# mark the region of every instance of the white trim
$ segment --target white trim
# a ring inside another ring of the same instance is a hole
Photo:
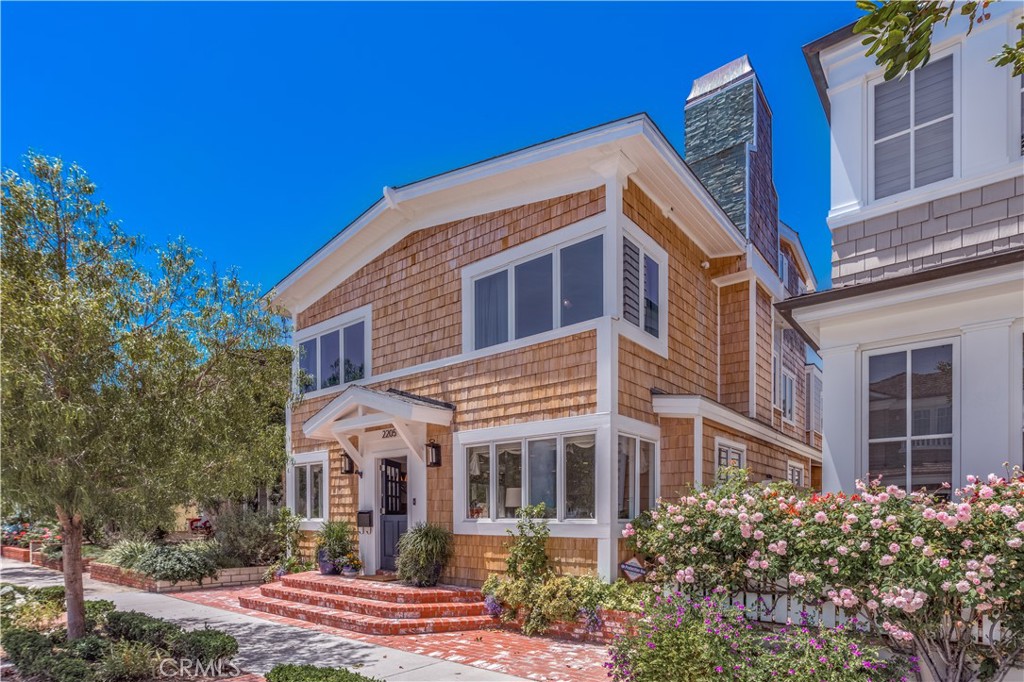
[[[703,417],[699,416],[693,418],[694,424],[693,434],[694,444],[694,486],[699,489],[703,486],[703,455],[704,451],[703,434]]]
[[[800,484],[793,484],[802,487],[807,487],[807,470],[805,466],[802,462],[791,460],[787,460],[786,471],[786,477],[792,484],[791,469],[799,468],[801,472],[800,477]]]
[[[326,405],[303,424],[303,432],[306,438],[333,441],[342,435],[356,432],[369,427],[397,421],[426,423],[446,426],[452,423],[452,409],[409,400],[396,395],[391,395],[356,385],[349,385],[343,393]],[[344,419],[339,419],[351,411],[356,411],[357,415]],[[375,413],[364,413],[367,408]]]
[[[860,376],[856,385],[859,392],[858,401],[861,417],[857,432],[861,435],[857,440],[856,458],[859,465],[856,471],[871,474],[869,467],[869,442],[911,442],[916,438],[950,438],[952,442],[950,483],[954,489],[963,478],[960,445],[961,424],[960,375],[962,361],[960,350],[960,336],[937,335],[933,337],[908,343],[878,346],[862,352],[860,360]],[[912,350],[951,345],[952,371],[952,432],[945,434],[929,434],[922,436],[913,436],[912,395],[908,391],[905,400],[905,418],[906,432],[904,436],[872,439],[869,435],[869,423],[870,409],[868,385],[870,378],[870,358],[880,355],[903,353],[906,359],[905,373],[909,384],[912,372]],[[906,479],[901,487],[909,490],[912,477],[911,463],[912,447],[907,452]]]
[[[313,464],[323,464],[321,499],[321,509],[324,515],[320,517],[301,517],[299,523],[300,530],[311,531],[316,531],[320,529],[330,512],[329,489],[330,470],[329,463],[329,454],[326,449],[295,454],[290,457],[285,473],[285,492],[286,506],[294,515],[296,502],[294,488],[296,467],[307,467]],[[310,502],[311,480],[307,473],[307,509]]]
[[[917,71],[911,72],[906,80],[910,98],[908,128],[878,140],[874,136],[875,102],[875,91],[878,86],[886,82],[881,75],[867,80],[867,98],[866,137],[867,149],[865,153],[867,180],[865,187],[868,205],[872,206],[877,202],[893,199],[897,200],[912,195],[918,190],[949,179],[958,179],[962,177],[960,148],[961,140],[960,128],[963,124],[961,112],[960,97],[962,90],[960,83],[961,73],[960,43],[932,53],[929,63],[935,63],[947,57],[952,57],[953,112],[921,124],[915,122],[916,107],[915,98]],[[923,128],[940,122],[947,119],[953,120],[953,164],[952,173],[949,178],[917,186],[915,179],[916,132]],[[909,189],[880,198],[875,198],[875,146],[881,142],[896,138],[905,134],[910,134],[910,146]]]
[[[607,299],[607,292],[602,291],[602,316],[567,326],[560,326],[560,250],[595,237],[602,236],[602,249],[607,249],[607,211],[536,238],[465,266],[461,271],[461,286],[462,348],[463,354],[476,353],[494,354],[537,342],[539,338],[551,339],[569,335],[565,330],[573,330],[608,315],[610,303]],[[540,333],[517,339],[515,325],[515,266],[550,254],[552,258],[552,329]],[[475,282],[480,279],[503,271],[507,272],[508,304],[508,338],[505,342],[475,349]],[[605,271],[604,278],[609,276]]]
[[[719,459],[719,449],[725,448],[731,451],[734,450],[738,452],[739,456],[739,464],[737,468],[745,468],[747,465],[747,445],[718,436],[714,438],[714,447],[713,454],[714,458],[715,476],[717,481],[721,465]]]
[[[358,308],[345,312],[293,333],[292,339],[293,359],[292,367],[293,389],[297,392],[301,391],[298,383],[299,361],[299,349],[301,344],[316,339],[316,348],[317,376],[314,377],[316,388],[301,394],[304,399],[310,399],[333,393],[361,381],[367,381],[373,377],[372,366],[372,304],[367,304]],[[359,323],[364,324],[363,335],[364,368],[362,378],[349,382],[343,382],[344,336],[344,329]],[[324,335],[335,331],[339,333],[338,348],[342,366],[338,385],[321,388],[319,339]]]
[[[620,215],[621,229],[617,239],[617,259],[615,268],[617,289],[617,298],[620,302],[616,314],[623,324],[619,326],[619,333],[666,358],[668,357],[669,315],[669,290],[668,285],[670,262],[667,251],[663,248],[645,231],[627,217]],[[625,237],[631,240],[639,249],[640,266],[639,299],[639,327],[623,317],[624,304],[623,299],[624,269],[622,241]],[[658,306],[658,337],[653,336],[645,330],[644,282],[646,266],[644,257],[650,257],[658,266]]]
[[[813,461],[821,462],[821,453],[802,442],[780,432],[767,425],[738,413],[720,404],[702,396],[690,395],[657,395],[652,398],[654,412],[663,418],[688,418],[703,417],[721,425],[733,428],[747,435],[807,457]]]
[[[780,396],[785,392],[785,378],[790,379],[791,395],[789,398],[789,407],[790,415],[786,415],[786,404],[784,399],[780,407],[783,422],[791,425],[795,425],[796,409],[796,376],[782,365],[780,357],[780,367],[782,378]]]
[[[748,412],[752,418],[757,416],[757,305],[757,287],[756,280],[752,278],[749,285],[748,343]]]

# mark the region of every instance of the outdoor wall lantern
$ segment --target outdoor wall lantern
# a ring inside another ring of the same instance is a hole
[[[341,473],[345,475],[357,474],[360,478],[363,476],[363,472],[355,468],[354,460],[347,454],[342,454],[341,469]]]
[[[426,467],[441,467],[441,446],[432,440],[425,446],[426,454]]]

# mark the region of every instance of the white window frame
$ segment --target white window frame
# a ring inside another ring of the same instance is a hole
[[[618,518],[617,504],[613,504],[614,515],[619,522],[626,523],[639,515],[640,489],[640,442],[646,442],[653,445],[653,457],[650,467],[651,484],[648,508],[654,509],[659,496],[660,484],[660,445],[658,439],[638,435],[632,432],[622,431],[615,434],[615,457],[612,462],[618,472],[618,441],[620,437],[634,438],[634,444],[632,480],[632,487],[630,499],[630,517],[626,519]],[[618,484],[614,495],[618,495]]]
[[[602,314],[592,319],[560,327],[560,259],[556,253],[561,249],[601,235],[604,254],[602,262],[606,262],[611,230],[606,230],[607,216],[600,214],[577,222],[567,227],[549,233],[466,266],[461,269],[462,287],[462,352],[477,357],[498,353],[571,335],[597,326],[597,321],[609,315],[610,303],[606,295],[607,285],[602,287]],[[515,266],[545,255],[553,254],[553,297],[553,329],[519,339],[515,339]],[[508,270],[508,341],[477,349],[475,347],[475,281]],[[605,280],[609,276],[606,271],[602,273]]]
[[[617,266],[617,279],[618,315],[623,323],[620,327],[623,335],[663,356],[668,357],[669,315],[668,287],[669,265],[668,253],[645,231],[629,218],[621,216],[621,229],[617,246],[618,259]],[[639,326],[625,320],[622,314],[624,308],[623,293],[624,271],[621,238],[628,238],[640,250],[640,322]],[[659,270],[658,293],[659,299],[658,322],[659,335],[656,337],[644,330],[644,306],[643,302],[644,260],[645,254],[657,263]]]
[[[521,491],[523,506],[529,506],[529,443],[533,441],[548,440],[556,440],[556,495],[557,515],[547,521],[568,524],[593,525],[597,523],[597,470],[599,463],[597,452],[597,443],[598,435],[594,429],[532,435],[516,438],[500,438],[483,442],[466,442],[461,445],[460,452],[463,469],[466,464],[469,448],[489,446],[489,486],[488,495],[489,517],[471,517],[469,511],[468,488],[468,472],[463,478],[467,484],[462,486],[457,504],[461,507],[461,521],[467,523],[498,523],[515,524],[516,518],[497,518],[497,445],[512,443],[519,443],[521,447]],[[595,482],[594,495],[595,517],[591,519],[565,518],[565,440],[577,436],[586,436],[595,438]]]
[[[862,352],[861,376],[859,382],[861,418],[858,460],[862,463],[858,471],[869,472],[869,443],[874,442],[912,441],[912,399],[906,399],[906,413],[907,432],[906,436],[887,438],[869,439],[869,414],[870,406],[868,384],[870,377],[870,359],[875,356],[902,352],[907,354],[907,374],[911,374],[910,352],[917,349],[946,345],[952,345],[953,375],[953,387],[951,423],[952,434],[932,434],[915,438],[933,438],[952,437],[951,485],[954,489],[961,479],[960,426],[960,376],[961,358],[959,337],[937,337],[917,342],[876,348]],[[902,488],[909,488],[912,473],[910,465],[913,449],[908,447],[906,465],[906,479]]]
[[[798,487],[806,487],[806,469],[803,463],[791,460],[787,460],[787,480]],[[795,471],[799,471],[799,483],[793,480],[793,475]]]
[[[326,320],[293,333],[293,389],[307,399],[339,391],[349,384],[361,383],[373,376],[371,359],[372,355],[372,305],[369,304]],[[321,388],[320,337],[332,332],[339,332],[339,357],[344,360],[344,329],[363,321],[364,365],[363,378],[345,383],[343,374],[339,379],[339,384]],[[315,389],[302,393],[299,378],[300,365],[299,354],[302,343],[316,339],[317,376],[315,378]]]
[[[944,183],[952,183],[961,179],[961,131],[958,122],[962,121],[960,101],[961,87],[961,60],[959,43],[932,54],[929,61],[936,61],[952,55],[953,113],[919,125],[914,123],[914,81],[910,80],[910,115],[909,128],[879,140],[874,139],[875,115],[875,90],[877,85],[885,82],[882,74],[867,81],[866,150],[866,187],[869,205],[879,204],[896,203],[925,188],[941,188]],[[939,122],[951,117],[953,121],[953,169],[950,177],[919,186],[915,186],[914,173],[915,132],[919,129]],[[910,161],[910,186],[907,190],[879,198],[875,197],[875,148],[877,144],[906,133],[911,132]],[[916,78],[912,71],[910,78]]]
[[[795,424],[796,410],[796,382],[795,375],[787,369],[782,368],[780,372],[781,381],[779,390],[780,398],[780,407],[782,419],[785,423],[791,424]],[[790,390],[787,404],[786,395],[787,379]]]
[[[286,469],[286,507],[295,514],[296,502],[294,486],[296,474],[296,468],[319,464],[323,465],[323,475],[321,496],[323,516],[319,517],[301,517],[299,522],[300,530],[308,530],[315,531],[320,529],[330,513],[329,486],[330,473],[329,468],[329,453],[325,449],[311,452],[295,454],[290,460]],[[307,473],[307,506],[311,499],[311,478]]]
[[[715,476],[716,480],[720,480],[721,476],[720,450],[725,449],[729,450],[728,458],[731,463],[733,454],[735,452],[738,456],[739,464],[737,468],[746,468],[747,462],[747,445],[720,437],[716,437],[714,441],[714,456]]]

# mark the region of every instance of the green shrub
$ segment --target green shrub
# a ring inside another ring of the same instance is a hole
[[[547,629],[549,622],[541,609],[533,607],[539,604],[539,592],[544,584],[554,577],[546,552],[546,545],[550,530],[545,519],[545,504],[521,507],[517,514],[518,519],[515,530],[507,531],[512,540],[508,545],[509,555],[506,561],[507,569],[505,576],[490,576],[483,586],[482,593],[493,597],[507,607],[501,613],[502,620],[513,621],[520,611],[524,617],[522,631],[528,635],[538,634]]]
[[[326,521],[316,535],[318,553],[323,551],[329,560],[334,561],[338,560],[357,549],[354,539],[355,529],[349,521]]]
[[[114,602],[107,600],[87,600],[84,602],[85,610],[85,627],[88,632],[104,626],[110,613],[116,609]]]
[[[238,643],[235,638],[221,631],[207,628],[207,629],[184,632],[175,635],[170,641],[170,651],[176,658],[187,659],[207,664],[230,661],[238,652]]]
[[[68,643],[64,648],[68,654],[77,658],[87,661],[98,661],[103,657],[109,647],[108,641],[96,635],[89,635]]]
[[[7,656],[19,672],[26,676],[34,674],[36,661],[51,654],[52,650],[51,640],[39,632],[13,627],[5,627],[0,636],[0,642]]]
[[[134,569],[156,580],[166,580],[174,584],[184,581],[200,583],[204,580],[216,576],[219,570],[216,561],[205,548],[194,548],[187,546],[192,543],[185,543],[181,545],[168,545],[156,547],[138,560]]]
[[[40,675],[49,679],[53,682],[88,682],[94,679],[95,675],[93,669],[85,660],[68,655],[54,655],[43,661],[39,667],[45,666],[45,673],[41,672]]]
[[[131,682],[155,677],[156,668],[160,660],[159,649],[150,643],[138,641],[120,641],[114,643],[101,661],[96,675],[105,682]]]
[[[623,579],[619,579],[614,582],[603,587],[600,597],[600,606],[606,609],[638,612],[642,610],[642,602],[653,594],[650,584],[643,582],[633,582]]]
[[[282,536],[280,525],[281,515],[276,512],[252,511],[244,507],[217,516],[214,522],[214,536],[220,544],[224,556],[237,566],[258,566],[269,565],[283,556],[287,548],[288,539]]]
[[[123,539],[117,542],[101,556],[101,561],[129,570],[135,569],[140,559],[154,549],[156,545],[148,540]]]
[[[561,575],[544,582],[535,593],[536,601],[533,610],[539,612],[537,616],[546,624],[559,621],[576,621],[582,612],[596,615],[604,585],[596,576]]]
[[[153,617],[143,613],[132,611],[113,611],[108,614],[106,628],[109,635],[114,639],[146,643],[156,647],[167,648],[169,641],[178,635],[181,631],[180,627],[165,620]]]
[[[54,604],[66,609],[65,593],[65,589],[62,585],[32,588],[29,593],[30,598],[42,604]]]
[[[266,676],[267,682],[384,682],[376,678],[372,678],[346,669],[326,668],[309,665],[277,665]]]
[[[398,547],[397,573],[400,579],[419,587],[436,585],[445,567],[454,554],[454,540],[452,532],[438,525],[426,523],[419,523],[400,537]]]

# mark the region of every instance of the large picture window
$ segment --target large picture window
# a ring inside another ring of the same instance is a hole
[[[917,490],[923,487],[941,493],[943,483],[951,483],[953,478],[953,459],[954,415],[953,347],[951,343],[872,355],[868,357],[867,411],[868,417],[868,472],[871,477],[881,477],[884,483]]]
[[[625,520],[634,518],[653,507],[657,496],[655,482],[655,455],[656,447],[655,442],[621,434],[618,438],[618,458],[617,462],[618,484],[618,519]]]
[[[300,341],[298,345],[298,388],[304,393],[328,388],[364,378],[368,375],[366,359],[366,339],[368,320],[364,318],[350,322]]]
[[[557,520],[590,520],[596,517],[595,477],[596,444],[594,433],[542,437],[474,445],[466,447],[466,478],[467,484],[466,519],[512,520],[523,505],[545,504],[545,517]]]
[[[473,348],[480,349],[531,336],[599,317],[603,314],[603,236],[597,235],[528,258],[477,278],[472,282]]]
[[[874,198],[879,199],[952,177],[954,173],[954,58],[950,55],[933,61],[901,78],[874,85],[873,151],[874,155]]]

